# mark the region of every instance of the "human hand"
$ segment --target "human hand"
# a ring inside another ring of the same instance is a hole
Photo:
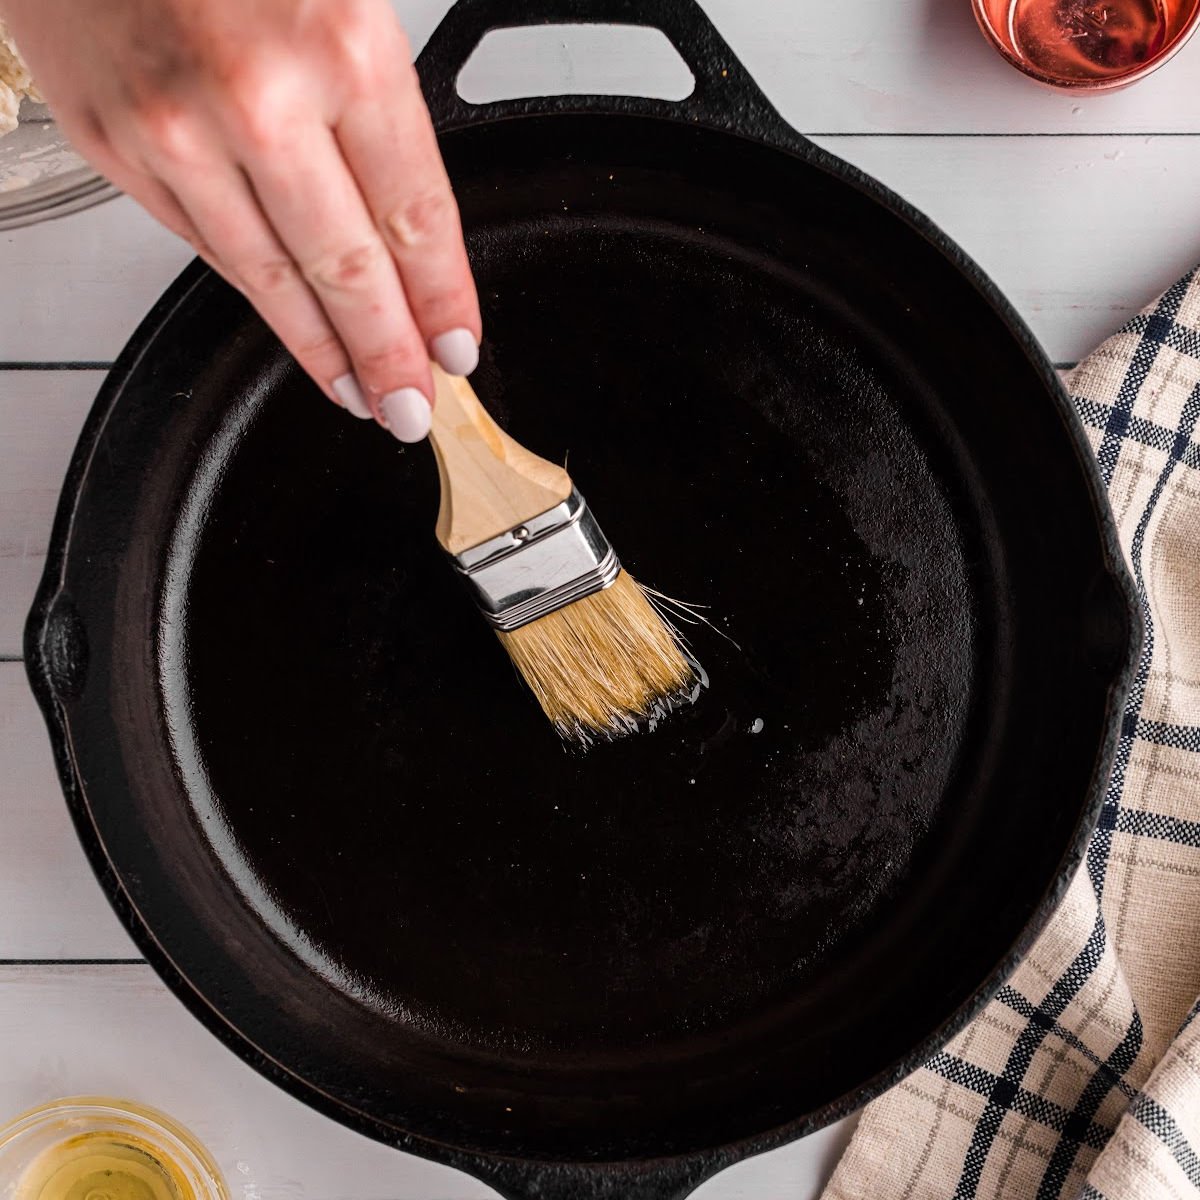
[[[403,441],[417,441],[428,432],[433,391],[430,356],[452,374],[468,374],[477,363],[481,318],[455,203],[404,35],[387,0],[107,0],[102,5],[68,0],[3,0],[5,17],[57,119],[72,143],[104,174],[181,237],[248,298],[325,393],[359,418],[374,416]]]

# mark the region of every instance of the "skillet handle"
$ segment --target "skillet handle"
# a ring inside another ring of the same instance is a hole
[[[82,618],[69,596],[56,590],[48,593],[44,584],[30,614],[25,628],[24,651],[27,675],[49,721],[58,718],[54,706],[76,698],[82,690],[86,679],[89,657],[88,639]]]
[[[559,1163],[555,1164],[516,1160],[490,1160],[486,1168],[462,1164],[470,1173],[509,1200],[684,1200],[709,1177],[738,1158],[725,1152],[698,1159],[659,1160],[637,1165],[625,1164],[588,1165]]]
[[[786,148],[808,147],[809,143],[782,118],[706,16],[697,0],[521,0],[457,0],[419,55],[416,65],[433,119],[439,133],[482,122],[518,116],[580,112],[655,116],[722,129]],[[613,24],[655,28],[666,36],[690,70],[696,83],[692,94],[677,102],[640,97],[573,95],[523,98],[476,105],[464,101],[457,91],[458,75],[484,36],[494,29],[555,24]]]

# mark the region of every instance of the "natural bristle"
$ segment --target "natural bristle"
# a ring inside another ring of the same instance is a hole
[[[565,738],[585,743],[633,731],[689,694],[696,685],[696,672],[684,653],[679,635],[655,608],[642,588],[623,570],[612,585],[511,632],[498,632],[498,636],[551,722]]]

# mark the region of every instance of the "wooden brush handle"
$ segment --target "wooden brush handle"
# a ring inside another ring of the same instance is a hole
[[[435,535],[450,554],[456,554],[516,527],[567,499],[573,487],[566,470],[530,452],[506,434],[490,417],[465,378],[450,376],[434,365],[436,394],[430,438],[436,456],[441,484],[441,503]]]

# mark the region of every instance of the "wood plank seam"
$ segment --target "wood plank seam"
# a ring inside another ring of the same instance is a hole
[[[61,370],[66,371],[111,370],[113,362],[72,360],[68,361],[57,361],[25,360],[23,361],[0,361],[0,371],[50,371]]]
[[[33,966],[38,967],[116,966],[148,966],[147,960],[140,958],[0,958],[0,968]]]

